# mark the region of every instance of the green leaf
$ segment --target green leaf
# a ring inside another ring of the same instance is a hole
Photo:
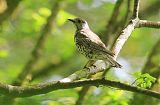
[[[147,83],[147,87],[149,87],[149,89],[152,85],[152,82],[148,81],[145,83]]]
[[[143,74],[141,72],[137,72],[133,75],[136,77],[136,85],[141,87],[144,88],[150,88],[152,86],[152,82],[153,84],[156,80],[157,79],[151,76],[147,73]]]
[[[141,76],[142,73],[141,72],[137,72],[132,75],[137,78],[140,76]]]

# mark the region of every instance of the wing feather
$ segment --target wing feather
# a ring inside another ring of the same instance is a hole
[[[89,30],[81,30],[80,34],[82,34],[78,36],[82,36],[84,37],[80,37],[76,39],[80,41],[78,42],[85,43],[83,45],[89,46],[90,48],[95,50],[100,51],[106,54],[109,54],[110,56],[114,56],[114,53],[108,50],[105,45],[101,40],[96,34]]]

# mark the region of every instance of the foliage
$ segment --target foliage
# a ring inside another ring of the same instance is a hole
[[[102,32],[106,30],[106,26],[111,16],[115,6],[116,0],[21,0],[20,4],[16,8],[13,13],[0,24],[0,82],[10,84],[14,81],[21,72],[29,59],[31,59],[31,53],[35,46],[40,36],[49,16],[51,16],[53,4],[57,1],[63,1],[56,17],[52,24],[53,24],[52,29],[42,50],[42,53],[38,61],[33,68],[33,73],[38,73],[42,71],[40,70],[45,70],[31,81],[30,84],[35,84],[54,80],[58,80],[71,74],[77,70],[81,69],[86,64],[87,60],[84,56],[80,55],[75,48],[74,41],[74,36],[75,28],[72,23],[68,22],[67,19],[70,18],[81,17],[87,20],[89,24],[91,29],[96,33],[100,33],[99,36],[102,37],[106,35]],[[118,61],[123,65],[123,69],[113,70],[112,68],[107,75],[107,79],[111,77],[111,79],[115,79],[115,78],[119,81],[131,82],[131,78],[128,72],[132,73],[136,71],[133,70],[141,69],[147,60],[147,56],[156,42],[160,38],[159,35],[160,31],[154,29],[143,28],[139,29],[136,29],[123,48],[119,56]],[[80,88],[75,89],[59,90],[49,93],[26,98],[16,98],[13,105],[74,105],[76,102]],[[129,101],[132,97],[132,93],[120,90],[112,89],[110,88],[101,87],[97,88],[92,88],[84,105],[129,105]],[[140,71],[134,74],[136,78],[136,85],[140,87],[146,88],[150,88],[156,82],[156,78],[151,76],[147,73],[143,74]],[[150,5],[153,9],[152,3],[153,4],[159,1],[157,0],[141,0],[142,2],[140,8],[140,16],[145,19],[154,20],[159,20],[159,14],[157,13],[158,9],[157,10],[147,14],[148,17],[143,17],[143,13]],[[127,0],[123,0],[125,4],[124,3],[120,9],[119,17],[116,25],[121,25],[120,20],[124,17],[127,10]],[[110,42],[108,46],[110,46],[114,39],[115,33],[118,29],[113,29],[114,33],[113,31],[111,34]],[[159,58],[160,56],[159,53],[151,60],[155,63],[156,62],[159,66]],[[8,0],[0,0],[0,13],[2,10],[2,5],[1,1],[10,1]],[[154,65],[151,65],[154,73],[158,69],[154,69]],[[46,68],[50,65],[52,65],[51,68]],[[13,6],[14,4],[14,0],[13,1]]]
[[[152,84],[155,83],[156,79],[156,78],[153,77],[147,73],[143,74],[140,72],[136,72],[134,75],[136,78],[135,82],[137,86],[144,88],[151,88]]]

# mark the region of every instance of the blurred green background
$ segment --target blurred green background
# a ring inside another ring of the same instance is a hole
[[[32,57],[31,53],[35,46],[42,32],[43,28],[47,22],[47,18],[51,15],[53,6],[58,6],[53,4],[60,1],[56,16],[52,23],[52,28],[49,33],[43,47],[42,52],[38,60],[32,69],[33,79],[30,83],[31,84],[39,83],[54,80],[58,80],[67,76],[82,68],[88,60],[84,56],[79,54],[76,49],[74,43],[74,35],[75,29],[74,25],[66,20],[69,18],[81,17],[87,20],[89,24],[91,29],[96,33],[102,38],[106,36],[102,33],[106,30],[106,26],[113,12],[116,0],[11,0],[0,0],[0,82],[10,84],[14,81],[21,72],[26,64]],[[160,38],[160,30],[151,28],[136,28],[129,39],[124,46],[118,57],[118,62],[123,65],[123,69],[114,69],[110,70],[107,74],[107,78],[109,79],[121,81],[128,83],[131,83],[135,80],[132,74],[138,71],[142,70],[147,59],[148,54],[150,53],[153,47]],[[87,99],[84,103],[84,105],[131,105],[133,98],[133,93],[107,87],[93,87],[87,95]],[[81,88],[77,88],[73,89],[59,90],[53,92],[41,95],[24,98],[18,98],[15,100],[13,105],[74,105],[78,97],[78,92]],[[154,20],[155,21],[160,19],[160,4],[159,0],[141,0],[140,7],[140,19]],[[123,3],[120,9],[118,20],[119,20],[125,16],[127,9],[127,4],[128,0],[123,0]],[[14,11],[7,17],[3,20],[3,16],[7,14],[5,10],[10,6],[15,6]],[[113,36],[116,36],[114,32],[112,32],[111,39],[110,37],[108,46],[110,46],[113,41]],[[158,105],[160,101],[153,99],[157,103],[143,104],[144,105]],[[157,62],[160,62],[160,55],[155,59],[158,59]],[[142,105],[139,100],[136,105]],[[6,2],[12,2],[8,6]],[[116,32],[118,30],[114,29],[112,30]],[[132,4],[133,6],[133,0],[131,0]],[[141,95],[142,98],[146,96]],[[116,24],[119,25],[118,21]],[[16,3],[18,4],[16,7]]]

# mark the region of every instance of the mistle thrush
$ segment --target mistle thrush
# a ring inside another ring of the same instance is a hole
[[[67,19],[70,21],[74,23],[76,27],[76,32],[74,38],[76,46],[78,49],[78,51],[90,60],[94,61],[97,60],[103,60],[108,64],[113,67],[121,68],[122,66],[113,59],[114,53],[108,50],[105,45],[101,40],[95,33],[91,31],[88,25],[87,21],[84,20],[80,18],[76,18],[74,19]]]

